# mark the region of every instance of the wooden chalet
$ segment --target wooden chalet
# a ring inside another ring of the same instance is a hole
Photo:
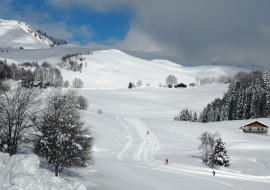
[[[176,88],[187,88],[187,86],[185,84],[181,83],[180,84],[173,86]]]
[[[38,81],[36,81],[33,83],[33,87],[40,87],[41,89],[42,85],[42,82]]]
[[[195,87],[195,83],[191,83],[190,85],[189,83],[189,87]]]
[[[247,133],[268,133],[268,126],[265,124],[259,121],[253,121],[242,125],[242,130]]]

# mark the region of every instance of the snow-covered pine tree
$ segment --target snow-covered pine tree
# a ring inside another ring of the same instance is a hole
[[[230,165],[229,161],[230,161],[228,156],[227,155],[227,150],[225,148],[225,144],[220,137],[216,141],[215,147],[213,152],[210,157],[209,160],[208,164],[213,168],[220,166],[229,167]]]
[[[244,102],[243,113],[243,117],[241,118],[245,119],[249,119],[250,117],[250,113],[251,99],[250,100],[251,92],[251,88],[249,88],[245,90],[245,95],[244,95],[245,97]]]
[[[251,105],[250,112],[250,116],[252,119],[257,118],[257,109],[258,95],[256,90],[253,86],[252,90]]]
[[[203,123],[207,123],[208,121],[207,115],[207,111],[205,110],[207,110],[205,107],[204,109],[200,116],[200,122]]]
[[[63,168],[83,168],[87,166],[91,163],[91,151],[93,139],[88,129],[83,128],[84,123],[81,121],[81,117],[80,112],[76,106],[76,102],[77,96],[75,91],[67,91],[64,95],[59,91],[53,91],[48,97],[46,101],[46,107],[43,111],[38,122],[34,122],[37,129],[37,137],[35,141],[34,151],[40,156],[45,158],[50,163],[54,165],[55,169],[55,177],[61,172]]]
[[[190,118],[188,108],[185,108],[181,111],[180,116],[180,121],[191,121],[189,120]]]
[[[219,108],[217,107],[215,111],[215,122],[219,122],[220,120],[221,114]]]
[[[198,121],[197,117],[197,113],[194,111],[192,119],[192,122],[197,122]]]
[[[133,86],[131,82],[129,82],[128,88],[131,89],[133,88]]]
[[[192,122],[192,112],[193,111],[189,110],[188,117],[188,121]]]
[[[242,119],[243,113],[243,94],[241,89],[238,93],[237,99],[236,110],[236,114],[235,119],[238,120]]]
[[[214,122],[215,120],[215,114],[213,108],[212,106],[208,114],[208,122]]]
[[[223,121],[228,121],[229,120],[230,112],[231,101],[231,97],[227,97],[225,100],[225,104],[223,112],[224,111],[223,115],[224,114],[223,120],[224,119]]]

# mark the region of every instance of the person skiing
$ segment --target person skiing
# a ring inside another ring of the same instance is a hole
[[[149,131],[147,131],[147,135],[149,135]]]
[[[168,159],[166,157],[166,164],[168,164]]]
[[[215,171],[213,170],[212,174],[213,172],[213,176],[215,176]]]

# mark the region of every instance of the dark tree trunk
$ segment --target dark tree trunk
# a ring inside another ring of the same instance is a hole
[[[55,165],[55,175],[57,178],[58,174],[58,170],[59,166],[57,165]]]

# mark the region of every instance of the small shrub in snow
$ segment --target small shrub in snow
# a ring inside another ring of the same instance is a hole
[[[103,111],[100,109],[98,109],[97,112],[99,114],[103,114]]]
[[[78,108],[83,110],[87,110],[88,106],[89,106],[89,102],[88,101],[85,97],[81,96],[80,95],[77,99],[77,100],[79,107]]]
[[[69,87],[69,81],[66,80],[63,84],[64,87],[67,88]]]

